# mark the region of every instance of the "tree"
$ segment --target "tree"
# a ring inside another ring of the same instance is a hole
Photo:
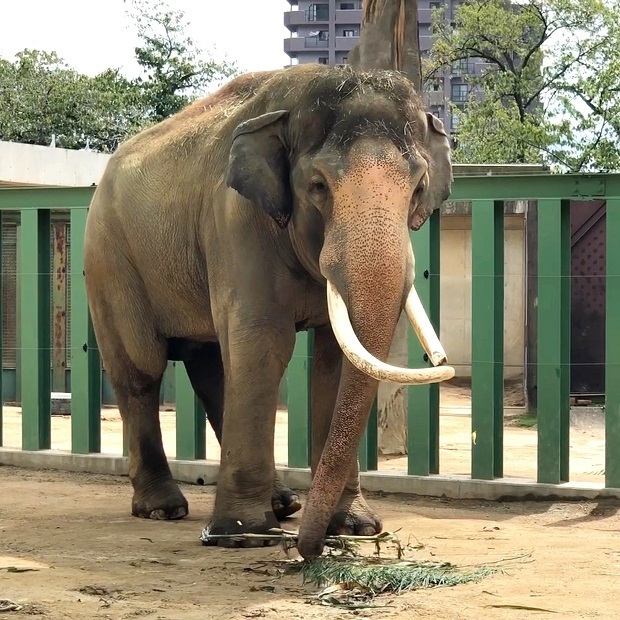
[[[49,145],[54,137],[56,146],[75,149],[89,146],[95,150],[107,152],[114,150],[120,141],[140,128],[144,122],[144,104],[141,91],[115,71],[109,70],[94,78],[79,73],[68,66],[56,53],[25,49],[16,55],[14,63],[0,58],[0,139],[31,144]]]
[[[111,68],[94,77],[78,73],[54,52],[26,49],[16,55],[13,61],[0,58],[0,139],[48,146],[54,137],[55,146],[76,149],[88,147],[95,151],[112,152],[124,140],[152,123],[157,122],[178,111],[214,83],[235,73],[237,69],[228,61],[217,62],[195,45],[191,38],[184,34],[187,24],[183,12],[170,10],[163,1],[131,0],[130,13],[135,21],[141,44],[135,50],[136,58],[145,74],[136,80],[129,80],[116,69]]]
[[[103,152],[113,152],[121,142],[150,124],[145,114],[147,103],[144,93],[136,83],[125,78],[118,69],[109,69],[89,80],[91,87],[85,101],[84,117],[87,121],[88,131],[84,133],[88,136],[90,148]]]
[[[458,120],[456,160],[474,163],[547,163],[566,170],[576,171],[598,166],[596,162],[609,161],[607,139],[613,127],[612,111],[607,98],[602,109],[585,110],[573,102],[583,94],[597,105],[604,86],[589,78],[583,68],[589,67],[588,73],[603,72],[609,98],[612,83],[620,78],[614,51],[618,43],[618,0],[527,0],[517,3],[500,0],[466,0],[456,10],[453,23],[445,19],[442,9],[433,14],[433,29],[436,39],[425,69],[425,79],[431,79],[461,61],[477,59],[486,63],[483,72],[464,75],[471,92],[462,110],[457,107],[454,111]],[[595,128],[601,136],[591,133]]]
[[[199,47],[187,33],[189,25],[183,11],[173,10],[162,0],[128,0],[128,13],[135,23],[141,43],[134,51],[138,63],[144,71],[144,77],[139,78],[138,83],[142,86],[150,107],[150,119],[156,122],[176,113],[210,85],[239,72],[234,64],[225,60],[217,61]]]
[[[620,60],[618,53],[620,42],[620,2],[616,0],[606,0],[601,18],[595,20],[591,28],[592,44],[589,50],[569,66],[556,90],[558,105],[567,118],[567,132],[571,139],[562,145],[561,152],[569,167],[575,170],[586,169],[607,170],[620,168],[620,153],[618,146],[620,139]],[[557,52],[561,63],[563,56],[571,54],[561,45]]]

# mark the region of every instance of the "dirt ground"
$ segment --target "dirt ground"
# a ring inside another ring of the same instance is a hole
[[[497,503],[441,500],[398,496],[368,498],[371,504],[382,515],[386,530],[401,528],[400,539],[418,541],[423,548],[411,552],[411,558],[450,561],[462,566],[496,561],[525,554],[532,555],[511,564],[510,568],[475,584],[424,590],[374,600],[387,608],[349,611],[318,605],[310,597],[318,591],[315,586],[303,586],[298,573],[278,577],[273,561],[286,559],[281,549],[231,550],[202,547],[197,539],[213,505],[213,487],[182,486],[190,503],[190,517],[177,523],[141,520],[129,516],[130,490],[127,478],[122,478],[0,467],[0,599],[9,599],[23,606],[22,610],[0,615],[9,618],[130,620],[136,618],[185,620],[263,618],[273,620],[370,618],[380,620],[404,619],[497,620],[539,617],[617,619],[617,603],[620,592],[620,503]],[[297,528],[299,517],[286,523],[288,529]]]
[[[441,391],[440,445],[440,474],[449,474],[469,475],[471,470],[471,440],[470,391],[467,386],[445,385]],[[520,397],[518,391],[507,390],[505,397],[504,460],[504,476],[536,480],[537,446],[537,427],[518,427],[518,420],[526,411],[516,405]],[[601,423],[571,428],[570,445],[570,481],[604,483],[604,429]],[[118,409],[106,408],[102,413],[102,452],[106,454],[122,454],[122,425]],[[4,446],[21,448],[21,412],[19,408],[4,406]],[[52,416],[52,448],[69,451],[71,447],[71,416]],[[275,450],[276,464],[287,465],[287,412],[281,409],[278,413],[275,434]],[[170,458],[174,458],[176,449],[175,442],[176,421],[174,411],[162,410],[160,415],[165,451]],[[407,468],[407,457],[390,455],[380,457],[379,471],[405,472]],[[219,460],[220,455],[219,446],[211,428],[207,424],[207,459]]]
[[[368,500],[384,520],[384,530],[399,530],[399,538],[422,545],[410,558],[450,561],[460,566],[494,562],[531,553],[502,572],[475,584],[419,591],[376,600],[386,608],[349,611],[322,606],[312,598],[320,589],[303,583],[299,574],[279,575],[276,563],[287,558],[281,549],[225,550],[202,547],[197,539],[212,509],[214,488],[182,485],[190,504],[190,518],[177,523],[138,520],[129,515],[131,493],[128,479],[0,467],[0,600],[9,599],[23,606],[20,611],[0,613],[0,618],[91,619],[159,619],[262,618],[282,620],[429,618],[442,620],[517,619],[549,615],[560,618],[616,618],[620,579],[620,503],[497,503],[373,495]],[[441,386],[441,474],[469,474],[472,442],[468,387]],[[518,396],[506,394],[505,475],[535,479],[537,429],[518,426]],[[602,482],[604,470],[604,429],[588,425],[571,429],[571,480]],[[117,409],[105,409],[102,416],[102,452],[121,454],[122,428]],[[21,446],[21,410],[4,406],[5,446]],[[70,416],[52,417],[52,448],[70,450]],[[279,411],[276,432],[276,462],[286,464],[287,411]],[[175,412],[160,412],[167,456],[175,455]],[[406,471],[406,457],[382,457],[379,470]],[[207,457],[219,460],[219,446],[208,427]],[[283,526],[296,530],[298,515]]]

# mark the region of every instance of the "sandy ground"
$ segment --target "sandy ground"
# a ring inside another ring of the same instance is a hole
[[[442,386],[441,399],[440,442],[440,473],[469,475],[471,470],[471,440],[470,393],[466,387],[450,385]],[[506,425],[504,429],[505,476],[536,479],[537,437],[536,428],[517,427],[516,418],[524,413],[524,409],[515,406],[520,400],[519,394],[507,392],[505,400],[506,406]],[[570,480],[577,482],[604,482],[604,430],[602,426],[585,426],[571,429],[570,464]],[[122,425],[118,410],[110,408],[104,410],[102,416],[102,452],[109,454],[122,454]],[[4,407],[4,446],[17,448],[21,447],[21,413],[19,408]],[[52,448],[70,451],[71,443],[70,416],[52,416]],[[287,412],[283,410],[278,412],[275,435],[276,449],[276,462],[281,465],[287,465]],[[172,459],[175,455],[175,434],[176,424],[174,411],[162,411],[160,415],[166,453]],[[404,472],[408,469],[406,457],[382,456],[379,465],[379,470]],[[219,445],[207,424],[207,458],[219,460]]]
[[[398,618],[462,620],[524,619],[538,617],[615,619],[620,588],[620,503],[497,503],[376,495],[368,499],[383,519],[385,530],[400,529],[399,536],[422,546],[409,557],[453,562],[458,565],[494,562],[531,553],[505,570],[476,584],[420,591],[377,599],[388,607],[351,612],[318,605],[312,597],[319,589],[302,583],[299,574],[280,574],[276,563],[286,558],[279,548],[252,550],[225,550],[202,547],[197,539],[213,507],[214,488],[182,485],[190,504],[190,518],[177,523],[138,520],[129,515],[131,492],[128,480],[124,478],[0,467],[0,597],[23,605],[20,611],[0,613],[0,617],[60,619],[155,619],[266,618],[272,620],[370,618],[390,620]],[[441,473],[470,473],[471,422],[468,390],[454,386],[441,392]],[[535,478],[536,429],[515,426],[518,402],[507,394],[507,421],[505,429],[505,475]],[[571,428],[571,480],[603,482],[603,428]],[[122,430],[118,410],[105,409],[102,423],[103,453],[121,454]],[[21,411],[16,408],[4,407],[5,446],[21,446]],[[53,448],[70,450],[70,416],[52,417]],[[161,418],[167,455],[175,456],[175,412],[162,411]],[[276,461],[286,464],[286,411],[280,411],[276,431]],[[380,470],[405,471],[406,458],[383,457]],[[219,446],[208,428],[208,458],[219,459]],[[298,515],[284,525],[295,530],[299,523]]]
[[[280,549],[230,550],[201,547],[197,537],[212,508],[214,493],[212,487],[182,486],[190,504],[190,517],[180,522],[161,522],[135,519],[129,515],[130,489],[128,479],[0,467],[0,599],[9,599],[23,606],[21,610],[0,615],[7,618],[130,620],[134,618],[184,620],[263,618],[274,620],[364,619],[507,620],[540,617],[617,619],[617,603],[620,592],[620,503],[498,503],[454,501],[396,496],[368,498],[372,506],[382,515],[386,530],[401,528],[400,538],[419,542],[423,548],[409,553],[411,558],[451,561],[459,565],[494,562],[524,554],[532,555],[511,564],[509,569],[474,584],[418,591],[374,600],[389,607],[351,612],[318,605],[310,597],[317,592],[317,587],[302,584],[299,574],[278,575],[274,562],[286,558]],[[300,521],[295,517],[285,526],[293,530]]]

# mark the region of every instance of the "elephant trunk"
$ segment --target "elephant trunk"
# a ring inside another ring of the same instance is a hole
[[[352,239],[338,235],[327,235],[321,258],[321,270],[327,281],[329,313],[333,331],[345,355],[335,413],[330,432],[315,474],[300,529],[298,548],[303,557],[310,558],[322,554],[324,537],[333,511],[346,485],[380,380],[397,381],[403,383],[426,383],[450,378],[455,372],[449,367],[413,370],[398,368],[385,364],[403,305],[407,308],[423,333],[427,333],[430,323],[422,310],[428,324],[419,318],[421,305],[413,287],[413,256],[406,226],[403,222],[369,218],[370,224],[360,227]],[[435,362],[444,363],[445,355],[431,326],[431,332],[423,342],[433,350]]]

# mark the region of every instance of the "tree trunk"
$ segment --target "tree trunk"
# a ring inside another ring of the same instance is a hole
[[[417,0],[364,0],[360,43],[349,53],[349,61],[353,68],[364,70],[379,69],[390,69],[404,72],[419,93],[422,85],[418,22],[418,9]],[[407,391],[403,386],[381,382],[378,393],[379,450],[381,454],[407,454]],[[408,366],[408,322],[403,313],[397,327],[387,363],[401,366]]]
[[[389,455],[401,455],[407,453],[407,417],[408,411],[407,386],[397,384],[381,382],[379,386],[377,399],[378,419],[378,448],[380,454]],[[408,367],[408,329],[410,329],[407,317],[403,314],[398,322],[388,359],[388,363],[404,367]]]

